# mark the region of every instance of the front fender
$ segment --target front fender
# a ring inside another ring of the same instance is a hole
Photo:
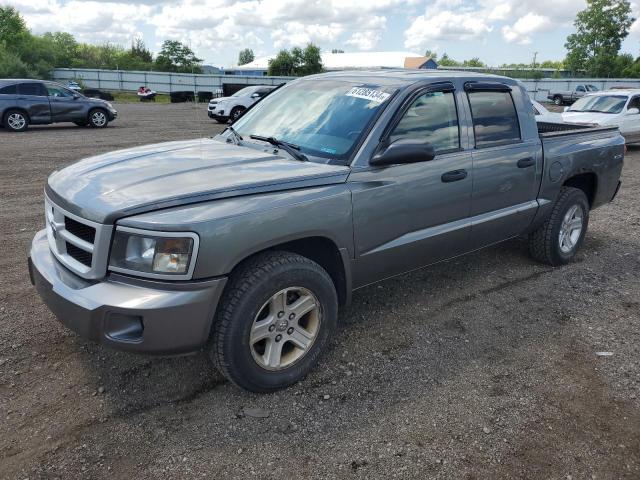
[[[138,215],[118,221],[118,225],[154,230],[177,231],[193,231],[200,236],[200,246],[193,279],[201,279],[225,275],[231,272],[236,265],[246,258],[256,253],[290,241],[313,237],[325,238],[333,242],[337,248],[347,250],[349,258],[353,258],[353,231],[351,193],[346,184],[339,184],[312,188],[229,198]]]

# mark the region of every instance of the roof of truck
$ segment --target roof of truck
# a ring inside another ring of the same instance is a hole
[[[382,85],[406,85],[425,80],[441,80],[445,81],[452,78],[485,79],[493,79],[503,81],[510,84],[517,84],[516,80],[506,77],[484,73],[441,70],[417,69],[373,69],[371,70],[352,70],[329,72],[311,76],[306,78],[329,78],[370,79]]]

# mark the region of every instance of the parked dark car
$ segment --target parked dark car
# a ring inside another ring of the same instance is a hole
[[[79,126],[90,126],[96,128],[103,128],[117,118],[117,112],[111,104],[100,99],[90,98],[57,83],[53,82],[36,80],[0,79],[0,124],[10,131],[19,132],[26,130],[30,124],[37,125],[64,122],[72,122]]]

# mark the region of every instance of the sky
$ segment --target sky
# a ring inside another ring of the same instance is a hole
[[[162,41],[168,39],[178,40],[190,46],[205,64],[228,68],[236,64],[239,50],[251,47],[257,57],[273,54],[282,49],[314,43],[326,51],[336,48],[349,52],[362,51],[407,51],[422,55],[428,49],[461,60],[477,57],[492,66],[508,63],[530,63],[536,51],[538,60],[561,60],[566,54],[564,47],[566,36],[572,32],[575,14],[586,7],[585,0],[240,0],[139,0],[135,3],[112,1],[54,0],[0,0],[0,5],[12,5],[18,9],[33,32],[64,31],[71,33],[80,41],[98,44],[108,42],[129,45],[134,37],[141,37],[153,52],[159,51]],[[636,21],[623,45],[623,51],[640,56],[640,21]],[[640,16],[640,0],[633,0],[632,5],[635,18]]]

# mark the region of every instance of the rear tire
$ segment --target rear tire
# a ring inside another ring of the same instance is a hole
[[[108,125],[109,121],[107,113],[104,109],[100,108],[94,108],[89,112],[88,117],[88,123],[90,127],[95,128],[104,128]]]
[[[29,124],[29,118],[23,111],[13,109],[6,112],[5,117],[4,115],[3,123],[6,129],[12,132],[23,132],[28,128]]]
[[[543,225],[529,235],[529,253],[536,260],[553,266],[557,266],[565,264],[572,260],[582,245],[588,227],[589,213],[589,202],[584,192],[580,189],[569,187],[562,187],[551,213]]]
[[[213,332],[208,350],[210,357],[225,377],[240,387],[253,392],[266,393],[284,388],[303,379],[315,365],[336,328],[338,305],[336,290],[330,276],[320,265],[305,257],[287,252],[273,251],[260,254],[241,265],[231,277],[217,311]]]

